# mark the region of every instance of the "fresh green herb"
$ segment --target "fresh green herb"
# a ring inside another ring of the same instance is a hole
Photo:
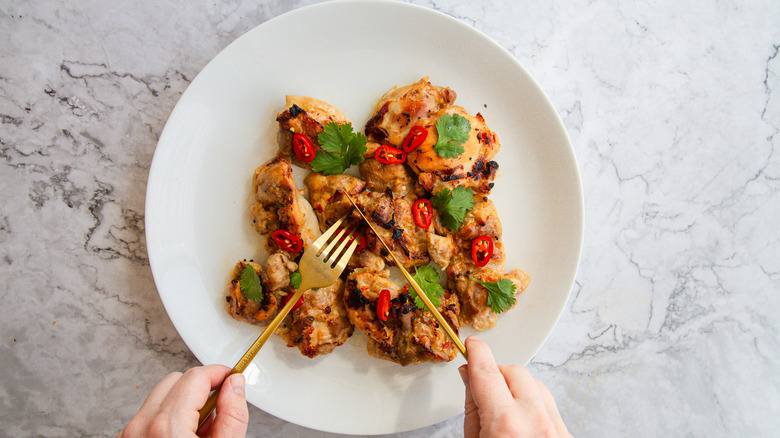
[[[264,298],[262,285],[258,276],[253,267],[249,264],[247,264],[241,273],[240,284],[240,289],[249,300],[260,302]]]
[[[290,287],[297,289],[301,284],[302,277],[299,269],[295,269],[297,270],[295,271],[290,274],[290,278],[289,283]]]
[[[432,303],[433,305],[438,307],[441,303],[440,298],[443,294],[444,291],[442,287],[439,283],[439,274],[433,267],[429,265],[417,267],[415,274],[412,277],[417,283]],[[426,306],[414,289],[410,287],[409,290],[409,295],[413,298],[417,308],[425,310]]]
[[[466,118],[456,114],[443,114],[436,123],[438,138],[437,142],[433,147],[439,156],[446,158],[454,158],[460,156],[465,150],[462,144],[468,140],[471,127],[469,122]]]
[[[362,162],[367,149],[366,147],[367,139],[362,133],[354,133],[351,123],[347,123],[340,125],[334,122],[330,122],[324,128],[317,138],[323,151],[317,153],[311,163],[313,171],[328,175],[341,174],[349,167]]]
[[[492,283],[483,282],[472,278],[471,280],[481,284],[488,291],[487,300],[487,305],[491,308],[492,312],[497,314],[509,309],[515,304],[516,300],[514,294],[516,289],[516,285],[511,280],[504,278]]]
[[[435,194],[431,199],[432,204],[441,214],[441,221],[444,226],[453,231],[459,229],[466,215],[474,206],[474,199],[472,189],[461,186],[457,186],[451,191],[446,187]]]

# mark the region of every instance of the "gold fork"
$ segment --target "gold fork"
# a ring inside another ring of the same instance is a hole
[[[337,221],[305,250],[299,262],[299,269],[301,276],[301,283],[294,294],[231,370],[230,374],[242,373],[253,359],[305,291],[309,289],[328,286],[338,279],[358,245],[357,232],[359,228],[359,223],[352,228],[348,226],[340,228],[347,216]],[[220,387],[213,391],[200,411],[198,428],[204,423],[215,407]]]

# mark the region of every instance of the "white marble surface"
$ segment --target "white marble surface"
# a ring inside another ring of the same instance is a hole
[[[625,436],[775,436],[780,428],[780,178],[780,157],[775,150],[780,119],[780,3],[773,1],[739,2],[689,2],[541,1],[481,3],[451,0],[415,1],[473,25],[510,51],[535,77],[548,94],[570,134],[581,171],[585,197],[585,240],[579,274],[561,321],[528,368],[552,389],[569,429],[578,437]],[[149,167],[161,129],[178,98],[199,70],[231,41],[263,21],[312,1],[0,2],[0,371],[0,436],[114,436],[127,422],[152,386],[168,372],[198,364],[165,314],[151,277],[144,237],[144,198]],[[280,420],[251,407],[250,436],[304,437],[325,435]],[[439,424],[397,437],[460,436],[462,415]]]

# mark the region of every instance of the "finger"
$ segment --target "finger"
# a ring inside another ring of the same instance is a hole
[[[542,382],[537,380],[537,385],[541,394],[546,409],[550,418],[555,426],[558,436],[562,437],[566,437],[570,436],[558,408],[554,398],[551,392]]]
[[[478,437],[481,428],[478,410],[471,393],[468,374],[468,365],[462,365],[458,370],[465,386],[464,421],[464,438],[469,438]]]
[[[197,437],[210,437],[213,424],[215,416],[213,410],[196,432]]]
[[[234,374],[227,378],[220,391],[216,406],[216,416],[211,431],[212,438],[237,438],[245,436],[249,420],[248,408],[245,397],[245,379],[243,375],[239,373]]]
[[[162,379],[150,392],[146,399],[141,406],[137,415],[143,418],[151,418],[160,408],[162,402],[175,384],[182,377],[182,373],[178,372],[172,372]]]
[[[543,404],[542,394],[539,389],[537,380],[532,376],[528,370],[521,366],[517,365],[499,365],[499,369],[506,381],[508,387],[514,399],[528,403],[534,403]]]
[[[486,344],[474,336],[469,336],[466,340],[466,344],[468,356],[468,372],[470,389],[475,403],[478,408],[485,406],[506,406],[513,402],[512,397],[504,378],[497,365],[490,349]]]
[[[196,420],[198,416],[197,412],[205,403],[212,388],[218,387],[223,380],[230,373],[230,368],[219,364],[192,368],[186,371],[181,378],[171,389],[164,401],[164,409],[170,412],[194,412]]]

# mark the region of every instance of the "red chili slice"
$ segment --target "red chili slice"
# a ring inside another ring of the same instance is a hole
[[[277,243],[282,250],[292,253],[299,253],[303,251],[303,242],[301,238],[284,229],[280,229],[275,231],[271,234],[271,238]]]
[[[380,290],[380,293],[377,302],[377,315],[379,319],[383,321],[387,321],[389,315],[390,301],[390,291],[386,289]]]
[[[484,235],[480,235],[472,242],[472,261],[479,267],[484,267],[489,261],[492,256],[494,249],[493,239]]]
[[[301,295],[298,300],[293,306],[290,311],[297,309],[303,305],[303,295]],[[291,292],[286,295],[285,296],[283,300],[283,306],[287,304],[289,301],[294,295],[295,294]]]
[[[298,159],[302,161],[307,163],[313,161],[316,154],[316,150],[310,139],[306,136],[302,134],[294,134],[292,144],[293,142],[293,150]]]
[[[428,229],[432,221],[433,209],[431,201],[427,199],[419,199],[415,201],[412,208],[413,218],[416,225],[424,229]]]
[[[410,130],[408,134],[402,143],[402,150],[407,153],[411,152],[417,148],[424,142],[428,135],[428,131],[423,127],[418,125],[414,125]]]
[[[375,158],[379,161],[384,164],[391,164],[402,163],[406,161],[406,153],[400,149],[387,145],[382,145],[375,151]]]
[[[356,247],[355,252],[357,252],[363,249],[367,246],[367,243],[366,238],[364,233],[360,233],[360,237],[358,242],[358,246]],[[345,236],[341,236],[339,240],[339,242],[343,241]],[[337,232],[337,235],[342,229],[341,227]],[[351,243],[353,239],[350,239],[350,243]]]

